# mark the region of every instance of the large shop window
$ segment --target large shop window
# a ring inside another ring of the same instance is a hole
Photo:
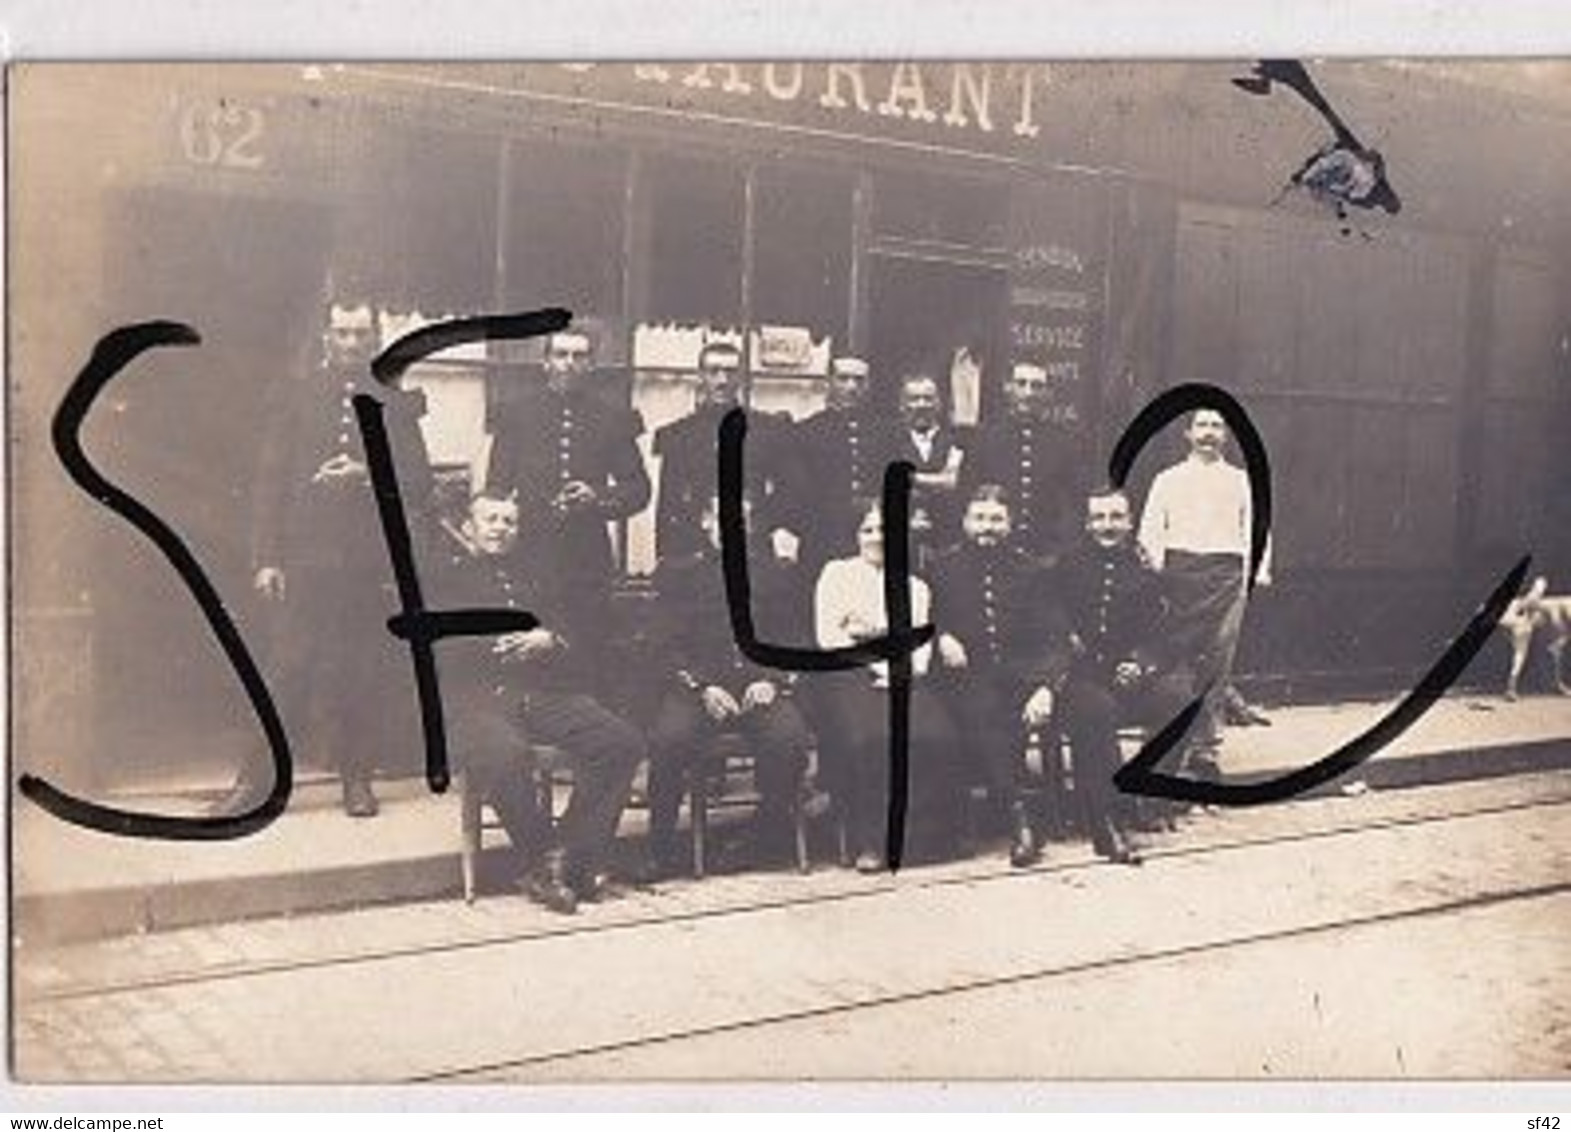
[[[740,168],[717,161],[652,156],[645,167],[645,182],[648,251],[641,317],[646,321],[722,324],[738,324],[742,319],[743,238],[745,205],[743,176]]]
[[[760,324],[810,327],[816,337],[831,336],[836,343],[844,343],[848,332],[852,234],[853,182],[849,174],[833,171],[765,165],[756,171],[754,195],[754,239],[753,320]]]
[[[489,309],[494,299],[497,165],[501,145],[496,137],[422,129],[388,122],[367,121],[342,174],[349,184],[348,203],[339,213],[335,268],[368,286],[374,298],[388,308],[440,314],[473,314]]]
[[[503,226],[503,300],[509,309],[533,309],[546,306],[564,306],[579,315],[612,319],[621,317],[627,152],[618,148],[582,148],[514,140],[507,161],[508,198]]]
[[[881,172],[874,179],[873,227],[878,237],[906,241],[955,245],[975,249],[1001,249],[1008,243],[1008,187],[1007,183],[905,170]]]

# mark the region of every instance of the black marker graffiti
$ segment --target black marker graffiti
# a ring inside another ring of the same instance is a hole
[[[215,840],[241,838],[265,828],[283,812],[292,789],[292,766],[288,740],[272,696],[244,640],[196,558],[177,533],[145,505],[102,475],[81,449],[81,429],[98,396],[119,373],[142,353],[160,346],[195,346],[202,340],[193,328],[176,322],[162,321],[122,327],[99,340],[88,362],[70,386],[54,418],[51,441],[68,475],[83,491],[131,524],[158,547],[192,596],[239,679],[267,738],[276,777],[268,796],[255,808],[234,816],[174,817],[117,809],[70,796],[43,779],[24,773],[17,784],[21,794],[61,819],[77,825],[120,836],[180,840]]]
[[[884,534],[884,600],[888,632],[872,639],[838,649],[801,649],[760,642],[754,629],[742,493],[747,422],[744,410],[732,409],[720,421],[718,442],[718,491],[722,566],[729,614],[737,646],[751,661],[786,671],[831,671],[853,669],[884,660],[889,664],[890,789],[886,826],[886,860],[891,871],[897,871],[902,860],[909,793],[909,743],[912,654],[935,636],[932,624],[913,628],[910,595],[910,498],[914,469],[908,462],[891,463],[885,470],[880,508]]]
[[[1291,189],[1302,189],[1317,201],[1330,205],[1343,226],[1343,234],[1350,234],[1348,208],[1381,209],[1393,216],[1401,211],[1402,202],[1387,178],[1385,159],[1378,149],[1364,146],[1323,95],[1302,63],[1295,60],[1266,60],[1255,64],[1249,77],[1232,79],[1233,85],[1254,96],[1268,96],[1277,85],[1291,90],[1322,117],[1333,133],[1332,139],[1310,156],[1291,174],[1278,199]]]
[[[427,783],[434,792],[443,793],[450,783],[443,706],[434,649],[436,641],[449,637],[482,636],[535,629],[540,623],[532,613],[503,609],[426,610],[390,445],[382,419],[382,406],[373,398],[364,394],[354,397],[354,409],[361,434],[379,516],[399,596],[401,611],[388,619],[388,630],[409,645],[425,744]],[[384,385],[392,385],[409,367],[432,353],[479,341],[528,339],[564,329],[571,321],[571,313],[559,308],[519,315],[478,317],[432,324],[397,339],[370,364],[373,376]]]
[[[241,635],[191,550],[157,514],[100,473],[80,447],[80,430],[99,394],[132,360],[155,346],[199,344],[197,332],[181,323],[163,321],[123,327],[104,336],[67,392],[53,422],[53,445],[69,477],[87,494],[134,526],[161,550],[196,602],[244,690],[267,739],[276,771],[273,789],[259,806],[240,815],[186,818],[126,811],[72,797],[38,776],[21,775],[19,792],[61,820],[119,836],[183,840],[234,839],[262,830],[284,811],[293,785],[289,743],[275,703]],[[884,599],[889,629],[884,635],[840,649],[795,648],[757,640],[752,615],[742,496],[746,417],[735,409],[722,420],[717,448],[722,560],[728,614],[739,649],[757,663],[790,671],[836,671],[883,661],[890,665],[890,792],[886,855],[892,870],[900,867],[908,792],[912,654],[934,637],[934,625],[912,626],[910,596],[910,464],[896,463],[886,469],[882,498],[885,550]],[[1374,726],[1323,759],[1267,782],[1243,785],[1209,783],[1161,774],[1152,768],[1178,744],[1204,704],[1199,698],[1159,731],[1113,779],[1124,792],[1237,807],[1283,801],[1340,775],[1392,742],[1436,703],[1483,646],[1531,567],[1525,555],[1497,586],[1453,643],[1407,696]],[[433,644],[444,637],[484,635],[534,628],[538,622],[528,613],[504,609],[426,610],[392,454],[376,398],[360,395],[353,403],[401,605],[387,629],[410,645],[426,743],[428,784],[439,793],[448,785],[445,732]],[[1121,486],[1142,449],[1170,420],[1203,407],[1219,411],[1241,444],[1253,502],[1249,579],[1252,584],[1271,524],[1270,468],[1266,448],[1241,404],[1219,388],[1196,384],[1169,389],[1138,415],[1121,437],[1110,459],[1110,477]],[[554,309],[519,315],[456,320],[428,326],[391,344],[371,365],[377,380],[390,384],[412,364],[431,353],[471,341],[536,337],[569,325],[570,312]]]
[[[1208,689],[1146,743],[1138,755],[1114,774],[1114,782],[1123,792],[1205,804],[1247,806],[1287,800],[1343,774],[1396,739],[1436,703],[1477,654],[1522,584],[1531,563],[1530,556],[1522,558],[1498,585],[1461,634],[1401,702],[1362,734],[1318,761],[1268,781],[1249,784],[1220,784],[1156,773],[1153,766],[1177,746],[1201,710]],[[1242,406],[1221,388],[1197,383],[1178,386],[1161,394],[1137,416],[1117,442],[1109,464],[1110,479],[1122,487],[1139,453],[1169,421],[1200,409],[1218,410],[1238,440],[1250,484],[1252,521],[1248,586],[1253,587],[1271,525],[1270,467],[1266,447]]]

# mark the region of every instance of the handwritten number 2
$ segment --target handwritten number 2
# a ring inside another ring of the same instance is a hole
[[[1177,746],[1203,707],[1206,689],[1176,717],[1149,739],[1140,752],[1114,775],[1114,784],[1127,793],[1224,806],[1248,806],[1284,801],[1342,775],[1399,737],[1439,700],[1484,645],[1530,569],[1531,557],[1526,555],[1503,578],[1465,628],[1415,686],[1396,706],[1365,731],[1318,761],[1267,781],[1245,784],[1213,783],[1159,773],[1153,767]],[[1174,387],[1160,395],[1129,424],[1110,457],[1109,475],[1115,486],[1123,486],[1139,453],[1168,422],[1203,408],[1220,412],[1240,446],[1250,487],[1253,512],[1247,585],[1253,587],[1271,524],[1270,470],[1266,447],[1244,408],[1222,388],[1194,382]]]

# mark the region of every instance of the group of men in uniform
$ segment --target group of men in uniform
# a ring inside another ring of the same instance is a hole
[[[898,373],[894,412],[874,410],[871,367],[859,357],[834,357],[824,383],[824,408],[801,421],[751,410],[745,360],[738,346],[715,340],[700,352],[694,411],[654,432],[658,493],[637,446],[641,417],[596,389],[592,339],[572,329],[546,339],[543,381],[497,397],[487,474],[464,515],[440,523],[418,426],[419,393],[380,389],[431,607],[511,607],[536,613],[537,629],[442,645],[452,760],[474,778],[529,862],[522,886],[538,902],[565,913],[602,892],[615,833],[639,764],[649,761],[650,861],[655,872],[674,868],[676,819],[695,757],[720,732],[738,733],[754,754],[761,797],[759,837],[774,842],[798,806],[823,800],[816,781],[836,783],[834,739],[814,712],[813,678],[764,668],[743,657],[732,636],[720,566],[717,485],[719,423],[732,408],[747,411],[744,499],[754,609],[762,638],[797,646],[811,638],[810,593],[825,564],[855,553],[855,507],[878,495],[892,460],[913,465],[913,570],[932,584],[932,621],[965,761],[1010,815],[1010,861],[1023,867],[1039,858],[1023,755],[1028,730],[1069,739],[1093,847],[1113,861],[1139,861],[1124,835],[1111,778],[1119,763],[1117,728],[1132,717],[1161,724],[1198,693],[1224,686],[1241,619],[1249,525],[1247,481],[1221,457],[1225,433],[1216,414],[1199,412],[1188,426],[1192,452],[1176,484],[1158,478],[1137,543],[1131,500],[1118,489],[1089,489],[1048,412],[1048,377],[1041,365],[1016,363],[1002,384],[1003,410],[973,429],[955,429],[944,414],[943,373],[915,364]],[[346,689],[339,677],[368,667],[328,653],[364,636],[340,622],[386,623],[385,559],[372,565],[375,510],[347,404],[366,375],[373,324],[369,305],[335,305],[321,380],[307,391],[287,382],[294,407],[271,425],[255,581],[259,593],[289,610],[286,660],[303,688],[285,716],[315,720],[310,687],[327,664],[340,697],[328,733],[352,816],[375,814],[365,736],[353,734],[359,705],[378,702],[370,689]],[[661,671],[618,672],[606,629],[616,565],[609,525],[645,510],[654,495],[658,566],[653,578]],[[573,793],[562,819],[541,812],[528,755],[530,744],[550,744],[572,761]],[[607,706],[607,690],[632,679],[659,682],[654,717],[641,729]],[[1193,774],[1215,775],[1216,711],[1207,709],[1189,750]],[[256,793],[255,775],[242,777],[240,794]]]

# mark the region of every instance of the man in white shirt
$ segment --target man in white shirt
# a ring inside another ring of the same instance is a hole
[[[1185,434],[1190,447],[1189,457],[1158,474],[1152,484],[1141,519],[1138,539],[1152,566],[1164,574],[1171,606],[1170,624],[1176,643],[1186,654],[1198,684],[1214,688],[1201,727],[1205,729],[1193,748],[1195,771],[1205,775],[1215,775],[1215,749],[1226,706],[1225,699],[1242,626],[1248,591],[1245,576],[1250,548],[1252,509],[1247,473],[1225,460],[1227,429],[1219,411],[1204,409],[1194,412]],[[1271,548],[1268,542],[1255,580],[1264,586],[1270,582]]]

